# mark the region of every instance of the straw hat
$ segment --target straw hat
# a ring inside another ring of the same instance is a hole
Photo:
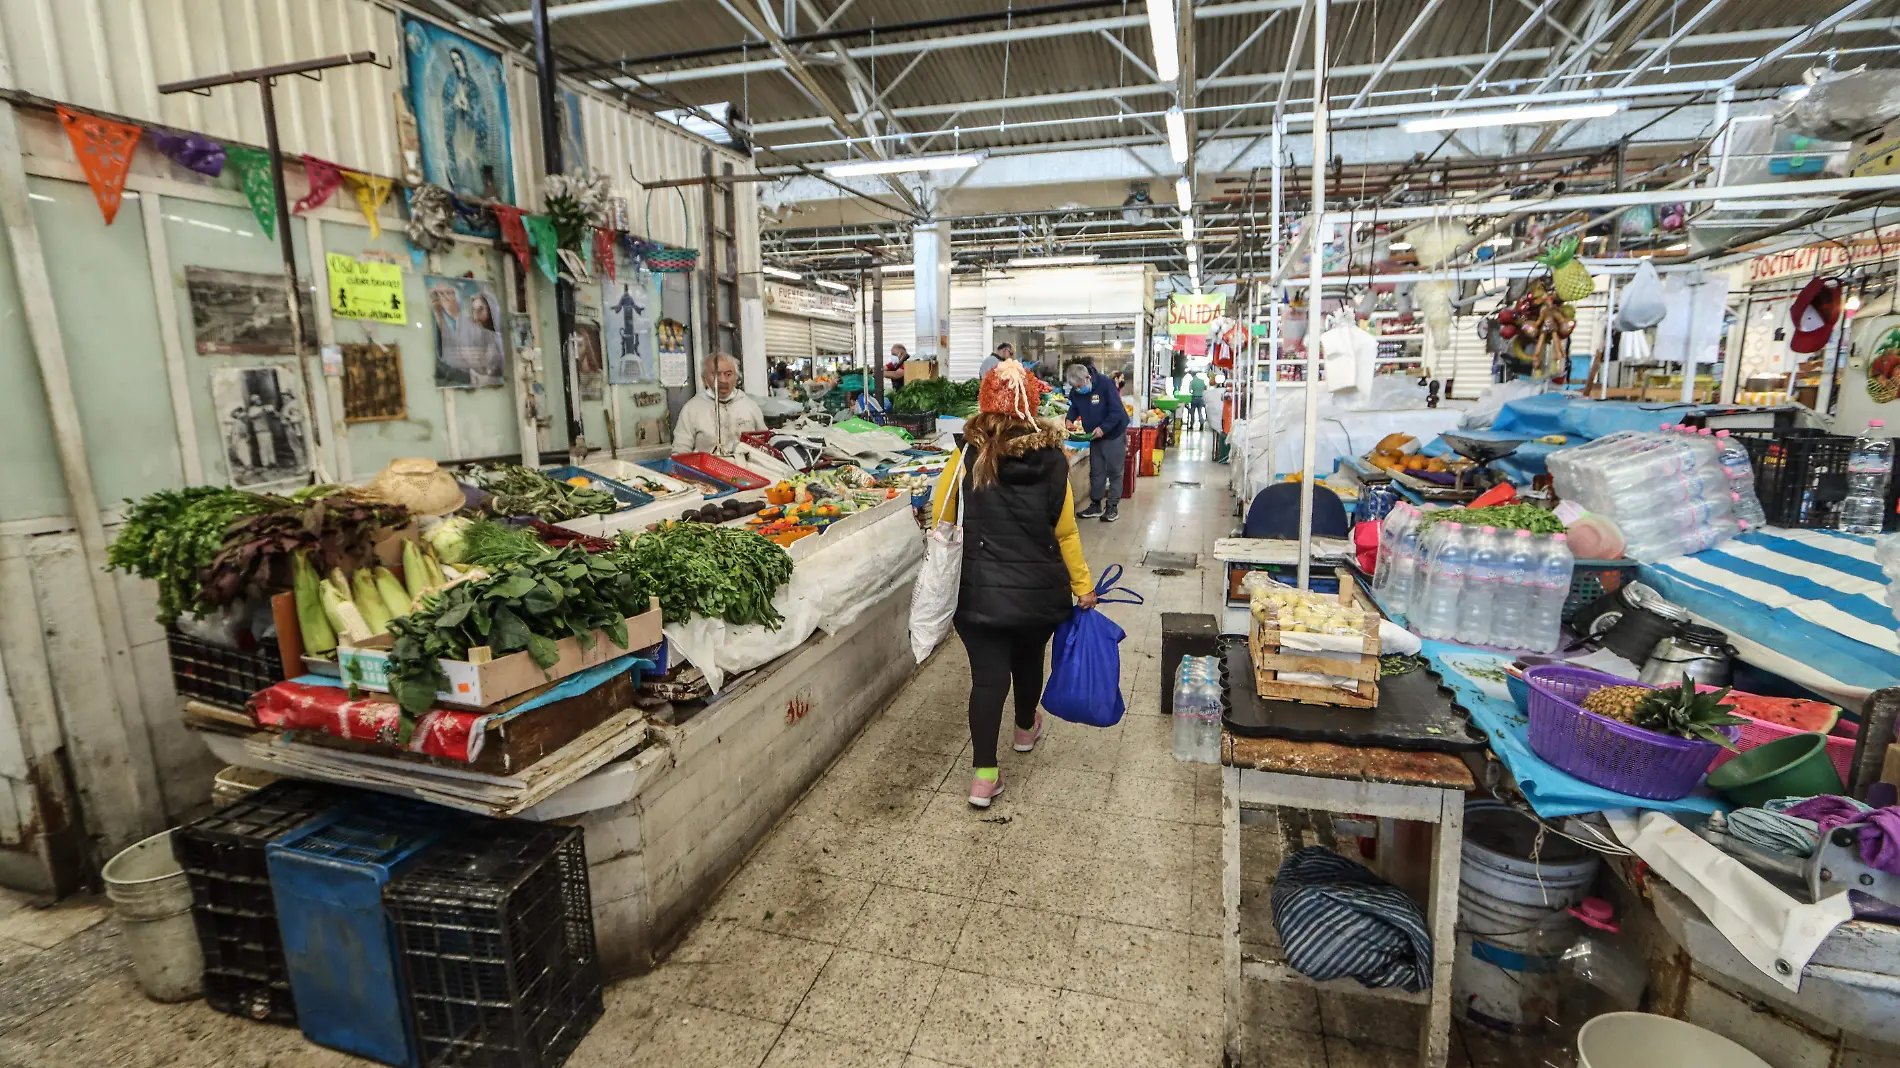
[[[398,458],[390,462],[370,483],[367,489],[368,494],[379,499],[404,506],[413,514],[425,516],[445,515],[464,507],[464,495],[460,485],[431,458]]]

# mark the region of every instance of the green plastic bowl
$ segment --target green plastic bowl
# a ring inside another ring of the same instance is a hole
[[[1826,753],[1827,736],[1816,733],[1803,733],[1782,738],[1756,747],[1740,754],[1709,773],[1707,784],[1738,807],[1759,807],[1768,801],[1785,797],[1805,797],[1842,793],[1845,787]]]
[[[1176,410],[1182,402],[1172,397],[1158,396],[1151,401],[1154,408],[1170,413]]]

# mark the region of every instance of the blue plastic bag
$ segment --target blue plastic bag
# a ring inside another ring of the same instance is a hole
[[[1069,620],[1059,625],[1055,633],[1051,672],[1042,696],[1042,707],[1057,718],[1085,725],[1107,727],[1118,723],[1126,708],[1119,684],[1119,644],[1126,635],[1122,628],[1100,611],[1076,608]],[[1119,565],[1112,565],[1104,570],[1095,588],[1099,604],[1144,604],[1142,596],[1117,585],[1123,571]],[[1118,590],[1127,597],[1111,598],[1110,594]]]

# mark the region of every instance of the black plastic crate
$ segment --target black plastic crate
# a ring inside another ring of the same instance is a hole
[[[243,709],[253,694],[283,679],[282,661],[275,642],[259,643],[249,650],[231,649],[193,638],[176,631],[166,634],[175,691],[182,697],[193,698],[231,709]]]
[[[1747,447],[1755,478],[1757,494],[1770,525],[1793,528],[1833,528],[1838,522],[1841,504],[1847,494],[1847,466],[1856,438],[1813,430],[1776,431],[1734,431],[1731,435]],[[1900,502],[1900,478],[1889,477],[1883,527],[1889,531],[1896,529],[1896,504]],[[1900,439],[1895,439],[1896,454],[1900,456]]]
[[[888,424],[906,430],[916,439],[934,435],[937,427],[938,413],[933,411],[920,413],[892,410],[888,416]]]
[[[566,1060],[602,1012],[602,988],[581,830],[519,821],[485,822],[472,827],[432,850],[384,891],[384,906],[395,925],[422,1068],[555,1068]]]
[[[204,986],[207,1003],[216,1010],[241,1017],[294,1025],[296,1018],[266,859],[266,844],[340,804],[350,792],[316,783],[286,780],[265,787],[173,832],[172,851],[186,873],[193,897],[193,917],[204,958]]]

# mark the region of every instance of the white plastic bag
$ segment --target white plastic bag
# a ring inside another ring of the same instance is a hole
[[[949,632],[958,601],[963,547],[963,520],[967,510],[960,498],[957,502],[958,517],[955,524],[943,522],[940,515],[926,538],[925,553],[913,590],[909,629],[914,658],[921,664]],[[960,492],[963,452],[959,451],[947,501]]]
[[[1661,279],[1650,260],[1644,257],[1624,291],[1616,315],[1616,329],[1626,332],[1645,330],[1659,323],[1665,316],[1667,311]]]

